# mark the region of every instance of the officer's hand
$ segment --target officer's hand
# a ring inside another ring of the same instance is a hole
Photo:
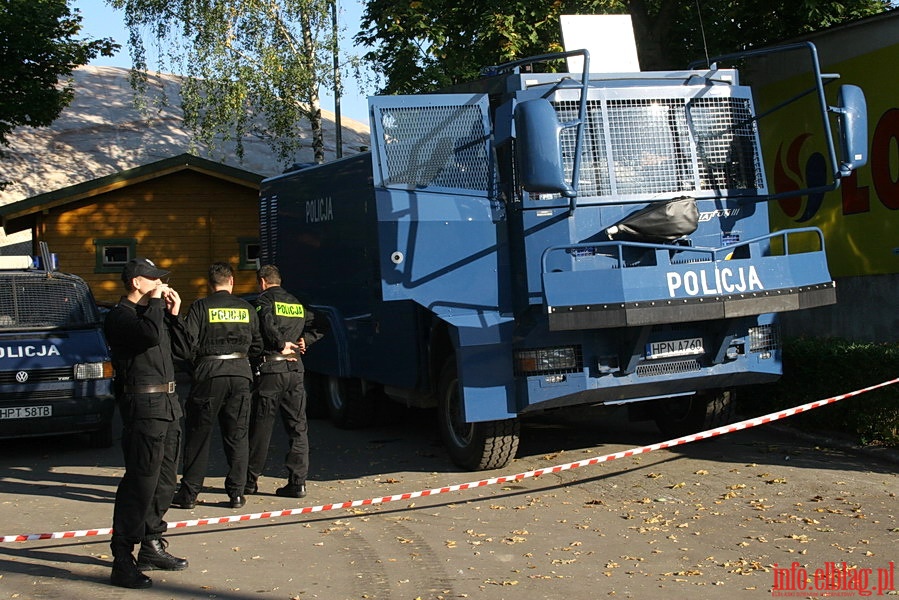
[[[149,292],[149,297],[158,299],[164,298],[165,294],[169,288],[167,285],[157,280],[154,288]]]
[[[181,299],[177,291],[169,287],[164,296],[167,310],[174,316],[179,314],[181,303]]]
[[[298,348],[299,348],[297,344],[287,341],[289,342],[285,342],[284,348],[279,353],[283,355],[288,355],[295,354]]]
[[[298,349],[301,354],[305,353],[306,349],[306,343],[304,339],[300,338],[298,341]]]

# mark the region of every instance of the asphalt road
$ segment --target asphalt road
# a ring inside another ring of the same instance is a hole
[[[667,598],[814,598],[896,594],[895,562],[899,561],[899,467],[896,463],[847,452],[764,426],[708,441],[524,480],[384,504],[228,524],[189,527],[169,532],[170,552],[190,559],[190,568],[181,572],[151,572],[153,588],[135,592],[109,585],[109,536],[0,544],[0,598],[35,599],[175,598],[182,599],[370,599]],[[398,409],[382,415],[378,426],[362,431],[340,431],[323,421],[311,421],[312,468],[307,499],[290,501],[272,495],[285,479],[279,463],[287,443],[276,437],[259,494],[240,510],[227,509],[220,441],[213,441],[214,460],[201,501],[194,510],[170,509],[169,522],[331,504],[441,487],[554,466],[660,441],[660,435],[650,425],[627,423],[618,412],[584,413],[566,422],[547,420],[526,423],[518,459],[502,472],[469,473],[455,468],[438,442],[432,414]],[[0,441],[0,536],[109,527],[116,484],[122,472],[119,448],[88,450],[80,438]]]

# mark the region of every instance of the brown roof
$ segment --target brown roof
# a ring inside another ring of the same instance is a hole
[[[180,155],[80,183],[0,206],[0,222],[6,234],[12,234],[33,227],[33,216],[39,212],[109,192],[113,190],[187,170],[201,173],[258,191],[263,176],[186,153]]]

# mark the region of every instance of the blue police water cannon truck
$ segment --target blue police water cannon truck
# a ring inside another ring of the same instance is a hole
[[[821,115],[815,121],[832,180],[812,189],[792,190],[789,195],[823,194],[867,160],[865,99],[858,87],[842,85],[832,106],[823,85],[838,76],[821,73],[812,43],[713,58],[706,66],[671,72],[589,73],[589,53],[583,50],[541,56],[490,68],[482,79],[440,94],[370,97],[372,152],[286,173],[262,182],[260,212],[262,261],[279,264],[287,287],[303,294],[316,313],[328,317],[332,331],[304,356],[312,396],[322,396],[335,423],[347,427],[365,424],[379,399],[387,398],[418,407],[436,407],[440,432],[453,462],[469,470],[506,467],[517,451],[521,417],[576,406],[629,403],[633,416],[655,420],[665,435],[680,436],[724,423],[733,416],[736,387],[776,380],[782,371],[776,313],[835,303],[835,285],[828,271],[821,232],[814,227],[771,232],[766,202],[787,196],[770,192],[764,174],[755,101],[736,71],[718,65],[777,51],[809,54],[809,88],[783,104],[809,98]],[[532,66],[577,55],[584,59],[581,73],[532,73]]]

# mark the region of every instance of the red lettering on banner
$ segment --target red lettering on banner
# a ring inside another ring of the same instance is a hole
[[[870,188],[867,186],[859,187],[858,182],[857,171],[853,171],[850,176],[842,179],[841,184],[842,210],[844,215],[864,213],[870,211]]]
[[[875,129],[871,144],[871,167],[872,179],[877,196],[886,207],[893,210],[899,209],[899,178],[894,179],[890,169],[890,154],[893,145],[899,143],[899,109],[891,108],[882,115]]]

